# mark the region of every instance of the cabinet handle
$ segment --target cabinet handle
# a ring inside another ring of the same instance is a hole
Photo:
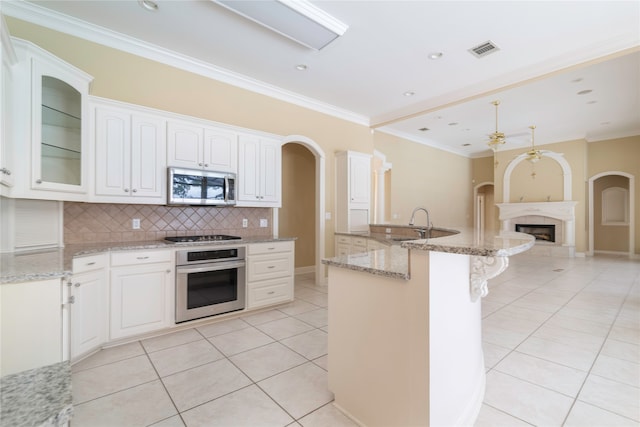
[[[209,167],[209,165],[205,163],[204,166],[205,167]]]
[[[270,247],[266,249],[268,250],[272,251],[270,250],[274,250],[277,248],[273,247]]]
[[[275,294],[275,291],[270,291],[269,290],[268,295],[272,295]]]
[[[42,183],[42,179],[36,179],[35,183],[37,184],[41,184]]]
[[[73,285],[77,288],[81,286],[81,283],[78,282]]]
[[[91,266],[96,264],[96,262],[91,262],[84,264],[87,266]]]
[[[135,193],[137,192],[137,189],[133,189],[132,192]]]
[[[75,302],[75,296],[70,296],[68,299],[68,303],[70,304],[74,304]]]
[[[130,191],[128,190],[130,189],[126,188],[123,190],[128,193]]]
[[[144,260],[149,258],[149,256],[140,256],[142,257],[137,257],[138,260]]]
[[[166,273],[171,273],[171,271],[172,270],[168,269],[167,268]]]
[[[266,268],[271,269],[275,268],[276,267],[272,265],[273,266],[269,266]]]
[[[199,163],[199,167],[200,165],[202,168],[203,164],[204,163]]]

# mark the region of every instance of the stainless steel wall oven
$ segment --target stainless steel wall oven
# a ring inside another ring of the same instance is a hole
[[[238,310],[244,309],[245,305],[246,286],[245,247],[222,247],[218,248],[197,249],[177,251],[176,256],[176,323]]]

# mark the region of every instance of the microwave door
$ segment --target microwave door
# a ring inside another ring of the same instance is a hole
[[[225,202],[225,183],[226,179],[223,177],[207,177],[206,192],[204,196],[207,204],[220,204]]]
[[[203,177],[183,174],[175,174],[172,181],[173,191],[174,201],[179,201],[190,203],[199,203],[202,199],[203,191],[204,193],[205,183]]]

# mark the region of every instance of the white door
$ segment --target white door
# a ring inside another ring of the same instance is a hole
[[[71,306],[71,357],[74,358],[99,347],[106,341],[106,322],[107,316],[106,309],[106,283],[104,270],[98,270],[73,276],[72,295],[75,301]]]
[[[281,188],[280,182],[281,172],[281,147],[278,141],[262,140],[260,148],[260,189],[261,201],[275,203],[279,202],[281,198],[280,196]]]
[[[259,178],[260,172],[260,164],[259,160],[260,156],[260,141],[257,137],[245,136],[244,135],[239,138],[238,176],[238,200],[250,202],[258,202],[261,195],[259,189],[260,182]]]
[[[204,167],[202,148],[203,134],[203,128],[192,124],[177,122],[169,122],[167,128],[167,162],[168,166],[191,168],[200,168]]]
[[[203,151],[204,167],[209,170],[224,172],[237,173],[237,155],[238,151],[237,142],[237,134],[218,129],[210,128],[204,129]]]
[[[166,179],[166,121],[155,117],[135,115],[132,119],[131,167],[131,195],[138,197],[149,197],[158,198],[159,203],[164,200],[164,190]]]
[[[171,264],[166,263],[116,268],[112,269],[111,290],[111,307],[110,338],[114,339],[153,331],[169,326],[170,319],[169,292],[168,286],[170,285],[169,277],[172,271]]]
[[[126,196],[130,195],[131,179],[130,173],[131,167],[131,159],[130,154],[131,148],[130,115],[126,112],[110,108],[98,107],[96,111],[96,191],[97,196]]]

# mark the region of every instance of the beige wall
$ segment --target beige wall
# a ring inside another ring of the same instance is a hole
[[[640,135],[631,137],[595,142],[588,144],[588,156],[589,160],[588,169],[588,176],[589,178],[602,173],[615,171],[629,174],[635,176],[635,253],[640,255],[640,142]]]
[[[295,246],[295,268],[315,266],[315,214],[316,210],[315,201],[315,157],[306,147],[293,143],[283,145],[282,158],[282,207],[279,211],[279,235],[283,237],[288,236],[293,236],[297,238]]]
[[[375,148],[386,156],[387,161],[393,164],[390,182],[391,203],[390,210],[387,214],[392,223],[405,224],[409,222],[413,209],[419,206],[427,208],[430,212],[431,222],[437,227],[468,227],[472,225],[472,171],[471,160],[463,157],[416,143],[411,142],[386,134],[375,132]],[[416,224],[426,224],[426,216],[420,212],[416,218]],[[392,218],[395,213],[399,218]]]

